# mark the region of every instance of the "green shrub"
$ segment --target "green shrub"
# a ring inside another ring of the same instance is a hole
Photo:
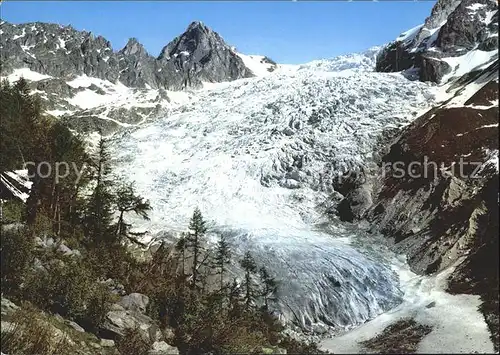
[[[12,295],[16,294],[23,282],[34,259],[33,255],[34,245],[34,240],[28,232],[26,228],[17,228],[7,229],[4,227],[0,234],[1,250],[0,254],[1,266],[1,284],[2,292],[7,295]]]
[[[74,346],[65,334],[57,333],[53,326],[41,317],[40,313],[25,304],[22,308],[16,311],[12,316],[10,322],[13,326],[2,326],[1,333],[1,351],[7,354],[18,355],[30,355],[34,354],[41,355],[64,354],[75,354]]]
[[[13,199],[2,203],[2,218],[1,223],[4,224],[23,221],[25,217],[25,207],[23,203],[17,199]]]
[[[89,271],[90,268],[84,262],[78,261],[63,262],[57,259],[52,265],[47,266],[48,272],[37,272],[32,274],[27,285],[24,293],[26,298],[41,308],[61,315],[74,320],[89,330],[94,331],[101,325],[109,309],[110,305],[113,301],[113,296],[105,286],[97,281],[97,277]]]
[[[123,337],[118,340],[116,346],[118,350],[121,355],[142,355],[146,354],[151,348],[152,344],[149,339],[147,339],[139,329],[127,329]]]

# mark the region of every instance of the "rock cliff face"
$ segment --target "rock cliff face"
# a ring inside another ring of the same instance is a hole
[[[185,33],[175,39],[164,47],[158,59],[158,76],[160,82],[166,82],[168,87],[174,89],[181,89],[185,87],[199,87],[203,81],[210,82],[217,82],[233,80],[253,76],[252,72],[245,66],[242,60],[224,41],[218,34],[200,22],[193,22],[187,29]]]
[[[498,80],[499,60],[496,52],[498,35],[497,3],[489,1],[449,1],[439,0],[425,24],[404,34],[382,51],[377,60],[377,71],[397,71],[407,69],[420,69],[420,80],[442,81],[442,102],[418,118],[402,131],[382,137],[379,164],[347,177],[340,187],[349,187],[336,210],[341,218],[348,221],[365,218],[371,222],[374,230],[381,231],[393,240],[395,250],[405,254],[412,269],[419,274],[431,274],[454,266],[448,285],[450,292],[481,294],[483,302],[482,309],[498,350],[498,265],[499,261],[498,190],[498,114]]]
[[[114,52],[109,41],[101,36],[96,36],[89,32],[76,30],[72,27],[38,22],[18,25],[2,22],[0,28],[0,59],[2,63],[1,75],[9,75],[14,69],[27,68],[36,72],[58,78],[69,78],[73,76],[86,75],[115,83],[119,82],[129,87],[142,88],[162,88],[176,90],[192,87],[199,87],[203,81],[210,82],[229,81],[254,75],[246,66],[241,59],[219,35],[200,22],[193,22],[184,33],[166,46],[158,58],[153,58],[135,38],[130,39],[126,46],[118,52]]]
[[[391,72],[413,69],[418,69],[420,80],[438,82],[447,81],[455,76],[459,76],[479,65],[484,63],[486,58],[494,59],[498,46],[498,3],[493,0],[438,0],[432,11],[431,15],[426,19],[424,24],[404,33],[382,50],[377,58],[376,71]],[[467,63],[459,63],[463,56],[467,56]]]
[[[362,199],[365,206],[364,214],[378,230],[393,238],[395,249],[406,254],[408,262],[414,271],[423,274],[431,274],[458,264],[449,281],[449,290],[454,292],[480,294],[484,302],[483,311],[498,349],[498,266],[499,262],[498,189],[498,61],[480,72],[467,75],[464,84],[455,89],[457,93],[451,99],[420,117],[402,132],[383,157],[381,173],[374,184],[371,197],[374,201]],[[348,195],[343,205],[352,206],[351,217],[355,212],[360,202]],[[350,193],[355,196],[366,184]]]

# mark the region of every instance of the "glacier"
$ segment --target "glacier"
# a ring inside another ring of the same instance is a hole
[[[213,233],[227,233],[237,254],[251,250],[259,264],[266,266],[280,283],[279,300],[274,307],[284,321],[312,332],[320,332],[326,328],[345,329],[362,323],[398,305],[403,295],[397,275],[382,252],[369,251],[359,239],[368,241],[370,237],[327,216],[325,206],[331,205],[335,195],[332,182],[341,174],[373,161],[374,147],[384,130],[401,128],[436,102],[436,85],[409,80],[399,73],[378,73],[373,71],[376,48],[366,53],[298,65],[280,65],[277,70],[264,76],[208,85],[192,93],[184,103],[166,108],[156,117],[136,127],[127,127],[112,138],[115,172],[121,178],[134,181],[138,192],[150,200],[153,208],[150,221],[134,220],[138,229],[147,230],[151,240],[171,237],[186,230],[189,219],[195,207],[200,207]]]

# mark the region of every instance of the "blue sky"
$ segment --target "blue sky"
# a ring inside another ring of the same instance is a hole
[[[38,21],[72,25],[77,29],[90,31],[103,36],[110,40],[115,50],[121,49],[130,37],[136,37],[152,55],[157,56],[163,46],[186,29],[191,21],[200,20],[219,33],[230,44],[235,46],[241,53],[266,55],[278,62],[295,64],[351,52],[361,51],[374,45],[383,44],[397,37],[399,33],[422,23],[429,14],[435,1],[400,2],[396,1],[362,2],[294,2],[290,1],[282,2],[179,2],[131,1],[57,2],[41,1],[19,2],[6,1],[0,7],[2,19],[14,23]]]

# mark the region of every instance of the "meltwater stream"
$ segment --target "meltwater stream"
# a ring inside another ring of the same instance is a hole
[[[250,249],[260,265],[264,265],[280,283],[278,310],[285,320],[315,332],[327,326],[347,327],[359,324],[399,304],[402,296],[397,276],[377,253],[367,253],[351,243],[356,234],[340,225],[334,226],[324,215],[324,204],[330,201],[332,178],[341,170],[364,161],[369,157],[382,130],[409,122],[413,114],[429,105],[432,100],[432,91],[426,84],[407,81],[403,76],[369,72],[325,73],[302,69],[292,72],[220,84],[193,94],[192,100],[176,108],[171,108],[155,120],[136,129],[117,135],[113,145],[117,175],[135,182],[139,193],[150,200],[153,208],[150,221],[134,221],[135,225],[155,236],[185,231],[194,208],[199,207],[212,230],[230,234],[234,251],[241,255]],[[330,225],[327,230],[316,227]]]

